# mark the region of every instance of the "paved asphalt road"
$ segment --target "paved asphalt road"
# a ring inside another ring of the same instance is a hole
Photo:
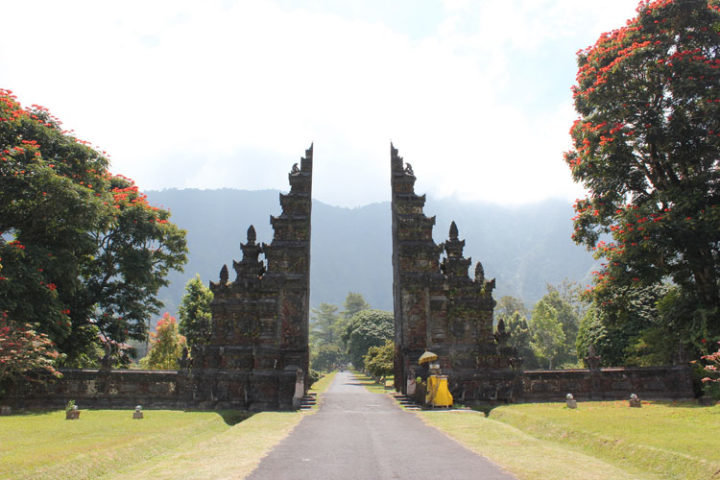
[[[470,451],[433,428],[426,425],[415,414],[404,411],[387,395],[369,393],[349,372],[337,374],[333,383],[323,396],[319,412],[304,418],[288,437],[275,447],[248,478],[252,480],[345,480],[373,480],[396,479],[419,480],[515,480],[515,478],[480,456]]]

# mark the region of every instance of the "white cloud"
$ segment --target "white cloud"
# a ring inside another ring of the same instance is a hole
[[[536,78],[513,79],[510,67],[520,53],[539,51],[557,39],[578,42],[573,51],[592,43],[601,31],[620,25],[633,13],[626,0],[605,1],[602,5],[572,0],[516,0],[477,2],[446,0],[447,17],[439,19],[436,35],[414,39],[381,23],[362,22],[336,14],[282,8],[271,2],[13,2],[4,6],[6,21],[0,33],[0,75],[25,103],[43,103],[83,137],[113,153],[113,170],[135,178],[143,188],[184,187],[286,188],[286,172],[312,140],[316,143],[315,196],[333,204],[354,205],[389,199],[389,140],[393,140],[419,177],[418,191],[510,203],[528,201],[555,195],[573,196],[579,189],[571,183],[561,155],[568,142],[567,130],[574,116],[569,99],[538,109],[506,102],[508,82],[526,82],[530,89]],[[558,87],[567,90],[572,78]]]

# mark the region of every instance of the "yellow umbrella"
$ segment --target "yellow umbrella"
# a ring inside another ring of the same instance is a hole
[[[429,351],[425,351],[420,357],[417,363],[421,365],[425,363],[434,361],[438,359],[438,355],[434,353]]]

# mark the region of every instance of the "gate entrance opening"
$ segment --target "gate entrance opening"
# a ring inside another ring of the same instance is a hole
[[[212,306],[212,338],[197,352],[192,371],[193,401],[202,406],[261,409],[272,408],[292,408],[306,391],[309,368],[309,283],[313,146],[289,173],[290,193],[280,195],[281,215],[270,219],[275,234],[270,244],[257,244],[254,227],[250,226],[241,261],[232,263],[237,276],[230,282],[227,265],[222,267],[219,282],[210,284],[215,296]],[[452,222],[447,242],[437,245],[431,235],[436,218],[424,215],[425,196],[414,193],[415,176],[411,166],[405,163],[391,143],[393,286],[395,332],[395,388],[407,393],[407,383],[421,373],[416,362],[426,349],[437,353],[441,369],[449,378],[450,389],[457,400],[508,399],[512,397],[514,350],[504,344],[507,337],[502,326],[493,334],[494,280],[486,280],[481,263],[476,263],[474,279],[467,274],[472,260],[463,256],[464,240],[459,239],[457,226]]]

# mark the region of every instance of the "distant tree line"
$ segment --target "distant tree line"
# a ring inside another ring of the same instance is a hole
[[[322,303],[312,310],[310,322],[310,336],[311,368],[321,372],[326,372],[352,364],[355,368],[362,369],[366,368],[366,358],[370,350],[383,346],[394,337],[393,316],[390,312],[372,309],[361,294],[350,292],[346,298],[341,312],[336,305]],[[375,349],[370,354],[375,356]]]
[[[580,322],[587,307],[581,296],[581,288],[578,284],[566,281],[557,286],[547,285],[547,292],[534,306],[530,312],[521,300],[511,296],[500,297],[495,309],[495,323],[503,322],[510,336],[507,344],[516,348],[519,356],[523,358],[523,367],[527,369],[546,368],[575,368],[583,365],[578,358],[576,343]]]

